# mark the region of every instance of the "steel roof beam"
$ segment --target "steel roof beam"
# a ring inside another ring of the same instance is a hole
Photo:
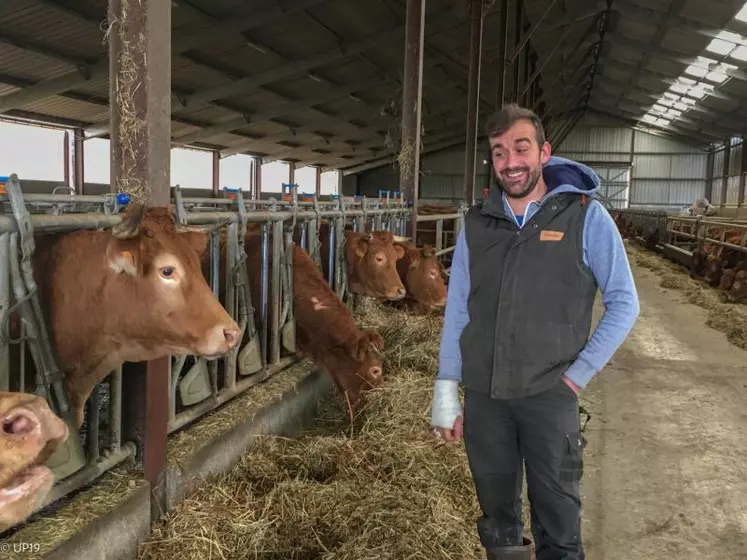
[[[262,124],[270,122],[274,119],[286,116],[346,97],[352,94],[384,85],[394,83],[385,78],[378,77],[371,80],[349,84],[340,84],[332,90],[316,96],[287,103],[275,108],[255,113],[249,113],[244,117],[208,126],[202,130],[174,138],[174,143],[180,145],[186,145],[224,133],[230,133],[245,126]]]
[[[666,125],[654,125],[641,120],[644,126],[649,126],[691,138],[702,143],[706,143],[709,139],[720,140],[721,136],[698,130],[698,131],[672,124]],[[593,97],[590,100],[590,105],[600,107],[609,112],[622,112],[628,114],[636,121],[640,121],[641,115],[637,112],[635,107],[632,108],[623,104],[616,106],[608,105],[606,101],[599,100],[598,98]]]
[[[187,51],[224,37],[228,33],[259,27],[293,13],[301,11],[323,3],[327,0],[298,0],[287,7],[275,6],[254,11],[247,17],[225,21],[198,32],[192,30],[174,35],[172,46],[172,56],[179,55]],[[109,60],[108,58],[87,66],[80,71],[71,72],[39,83],[29,88],[0,97],[0,112],[6,112],[64,92],[92,81],[105,79],[109,72]]]
[[[728,21],[716,26],[695,20],[676,14],[668,13],[634,4],[626,0],[615,0],[615,9],[626,19],[648,25],[661,25],[665,23],[671,28],[690,31],[711,38],[716,38],[722,30],[729,31],[743,35],[747,35],[747,23],[736,20],[730,23],[734,16],[731,16]],[[740,0],[733,2],[735,15],[744,3]]]
[[[288,149],[283,152],[271,155],[264,159],[263,163],[269,163],[273,161],[291,159],[298,155],[319,149],[325,149],[332,141],[358,147],[370,145],[376,146],[384,141],[392,123],[388,122],[384,122],[371,125],[357,131],[355,138],[348,137],[345,141],[341,135],[333,136],[323,142],[305,145]],[[450,126],[453,132],[453,125],[465,122],[461,114],[455,119],[449,107],[439,113],[430,115],[427,124],[428,128],[433,127],[437,130]],[[368,135],[378,135],[378,138],[366,137]]]
[[[688,66],[692,65],[704,68],[711,69],[696,61],[698,56],[708,56],[708,54],[697,53],[697,54],[684,56],[676,51],[659,46],[654,47],[644,42],[636,40],[614,33],[610,33],[609,36],[612,44],[622,48],[630,50],[638,54],[646,53],[654,57],[667,61],[674,62]],[[747,74],[742,71],[728,69],[730,70],[718,70],[732,78],[747,82]]]

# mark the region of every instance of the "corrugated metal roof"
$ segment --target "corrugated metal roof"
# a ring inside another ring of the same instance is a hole
[[[647,124],[640,119],[661,101],[661,96],[676,83],[686,84],[689,57],[706,56],[718,61],[719,56],[706,52],[715,31],[727,27],[747,38],[747,23],[732,19],[740,6],[732,2],[707,3],[685,0],[673,11],[670,0],[617,0],[612,4],[608,26],[600,37],[597,19],[607,10],[606,2],[568,0],[553,6],[529,44],[544,67],[536,85],[545,89],[545,104],[561,115],[550,123],[550,132],[570,117],[568,111],[594,110],[612,114],[627,121],[704,147],[747,128],[747,73],[726,79],[691,109],[681,111],[671,104],[662,113],[670,119]],[[298,60],[305,60],[405,24],[404,0],[373,0],[369,3],[329,0],[260,25],[244,33],[227,32],[172,60],[172,81],[176,91],[203,92],[231,83],[235,78],[258,76]],[[302,124],[314,121],[318,115],[304,111],[303,100],[330,93],[322,107],[344,116],[360,108],[360,121],[365,127],[379,118],[379,109],[389,98],[399,102],[401,96],[396,80],[401,80],[404,36],[401,32],[364,51],[365,58],[341,52],[337,60],[315,66],[310,70],[345,87],[383,73],[396,81],[358,95],[368,103],[355,102],[347,94],[335,95],[328,84],[315,82],[304,70],[267,83],[265,88],[250,88],[186,108],[173,104],[173,113],[209,125],[239,118],[242,113],[271,111],[297,99],[299,111],[291,119]],[[108,0],[56,0],[56,4],[15,0],[5,0],[0,7],[0,30],[71,59],[105,60],[108,54],[103,32]],[[465,118],[469,41],[468,4],[451,0],[429,0],[427,4],[424,59],[424,100],[437,107],[447,106],[455,118]],[[236,21],[279,5],[275,0],[192,0],[172,3],[172,25],[177,37],[187,29],[203,34],[219,21]],[[51,56],[0,44],[0,102],[14,91],[13,81],[37,82],[78,71],[73,64]],[[499,53],[500,2],[492,2],[484,23],[481,97],[492,105],[496,89],[496,59]],[[93,123],[107,113],[97,105],[50,94],[46,99],[37,99],[13,108]],[[108,99],[108,79],[99,77],[73,86],[74,92]],[[226,147],[247,142],[245,138],[222,131],[199,140]],[[529,24],[539,19],[549,4],[545,0],[526,3]],[[515,44],[513,19],[517,0],[510,0],[509,5],[509,49]],[[241,127],[250,134],[272,134],[273,125]],[[346,126],[328,116],[324,128],[345,134]],[[513,72],[509,65],[506,77],[507,93],[514,93]],[[284,153],[285,149],[270,141],[265,147],[271,153]],[[741,72],[747,64],[732,57],[728,62]],[[329,162],[346,151],[332,147]],[[575,76],[557,77],[574,68],[581,69]],[[174,122],[174,132],[194,129]],[[487,112],[483,106],[478,127],[480,131]],[[592,48],[597,42],[602,46],[598,56]],[[586,18],[571,25],[572,20],[581,14]],[[370,132],[367,138],[374,144],[378,138]],[[294,3],[282,4],[285,9],[294,10]],[[558,45],[568,28],[572,32]]]

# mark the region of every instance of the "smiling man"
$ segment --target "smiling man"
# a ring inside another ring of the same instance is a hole
[[[438,375],[435,383],[431,424],[438,435],[451,442],[463,437],[483,517],[477,521],[478,534],[490,560],[531,558],[531,540],[525,538],[521,512],[523,472],[526,466],[528,492],[531,497],[531,522],[537,560],[582,560],[580,484],[584,467],[577,393],[603,368],[630,332],[639,313],[638,297],[622,240],[609,213],[593,196],[600,184],[598,176],[587,166],[551,155],[540,120],[531,110],[508,104],[489,119],[487,126],[492,164],[498,186],[468,212],[454,251],[441,344]],[[598,288],[602,292],[605,311],[591,338],[592,308]],[[460,381],[466,390],[463,414],[458,393]]]

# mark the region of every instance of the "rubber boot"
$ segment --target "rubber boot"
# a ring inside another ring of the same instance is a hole
[[[487,560],[531,560],[531,540],[526,537],[523,537],[523,544],[519,546],[514,546],[486,549],[487,555]]]

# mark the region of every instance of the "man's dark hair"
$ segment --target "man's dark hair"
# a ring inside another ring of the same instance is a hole
[[[511,103],[504,106],[488,118],[486,124],[486,133],[489,139],[499,136],[507,131],[517,121],[523,119],[529,120],[536,129],[536,139],[540,147],[545,143],[545,132],[541,121],[537,114],[530,109]]]

